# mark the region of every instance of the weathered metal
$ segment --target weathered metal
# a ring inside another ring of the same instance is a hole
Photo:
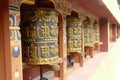
[[[22,46],[24,58],[25,62],[29,64],[33,64],[37,65],[44,64],[50,64],[59,62],[60,59],[58,57],[58,13],[57,11],[53,9],[43,8],[38,8],[32,7],[34,8],[25,9],[21,9],[21,11],[22,13],[21,18],[21,26],[22,42]],[[24,12],[23,13],[22,11],[26,11]]]
[[[79,18],[69,17],[71,18],[67,18],[67,52],[79,52],[77,53],[81,52],[82,46],[82,32],[81,19]]]
[[[93,46],[94,40],[93,34],[94,36],[93,23],[90,21],[85,21],[84,24],[84,46]]]

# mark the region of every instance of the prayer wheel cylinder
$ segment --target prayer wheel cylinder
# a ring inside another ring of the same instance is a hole
[[[93,36],[94,32],[92,23],[88,21],[84,22],[84,45],[87,46],[93,46],[94,37]]]
[[[53,9],[43,8],[36,8],[30,7],[30,8],[28,7],[27,9],[23,8],[21,8],[22,13],[21,16],[21,26],[22,42],[22,49],[24,57],[24,61],[28,64],[40,65],[41,64],[50,64],[59,62],[58,53],[58,13],[57,11]]]
[[[100,37],[99,30],[99,25],[96,23],[93,24],[94,28],[93,26],[94,32],[94,41],[95,43],[99,43],[100,42],[99,35]]]
[[[69,17],[71,18],[67,18],[67,50],[68,54],[70,52],[79,52],[77,53],[81,52],[81,51],[82,43],[81,45],[82,41],[82,38],[81,33],[82,35],[81,29],[82,31],[81,23],[81,19],[79,18]]]

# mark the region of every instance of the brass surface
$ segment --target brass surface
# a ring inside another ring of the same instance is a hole
[[[82,41],[82,32],[81,19],[79,18],[67,18],[67,52],[81,52],[82,48],[81,50],[82,47],[82,43],[81,45]]]
[[[26,9],[27,11],[22,14],[21,19],[22,17],[21,26],[22,42],[22,46],[24,58],[24,61],[29,64],[39,65],[40,64],[45,64],[58,63],[60,59],[59,60],[58,53],[58,13],[57,11],[53,9],[41,8],[35,8],[33,9]]]

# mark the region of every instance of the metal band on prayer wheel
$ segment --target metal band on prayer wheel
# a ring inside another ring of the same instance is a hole
[[[21,19],[22,17],[21,26],[22,41],[22,45],[23,53],[25,59],[24,59],[26,63],[31,64],[39,65],[40,64],[50,64],[59,62],[58,53],[58,13],[57,11],[53,9],[41,8],[37,8],[33,9],[26,9],[27,10],[29,10],[22,13]],[[26,10],[24,9],[22,9],[24,10]]]
[[[81,19],[79,18],[67,18],[67,52],[81,52],[81,40],[82,42],[81,33],[82,35],[81,28],[82,30],[81,23]]]

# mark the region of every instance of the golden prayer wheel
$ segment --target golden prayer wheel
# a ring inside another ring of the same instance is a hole
[[[67,17],[67,52],[81,52],[81,48],[82,44],[81,45],[82,41],[82,36],[81,35],[82,33],[81,20],[80,18],[69,17],[68,19]]]
[[[28,64],[40,65],[41,64],[50,64],[59,62],[60,60],[58,56],[58,13],[57,11],[53,9],[43,8],[38,8],[30,7],[30,8],[28,7],[27,9],[23,8],[21,10],[21,26],[22,42],[22,49],[24,57],[24,61]]]
[[[93,24],[94,28],[94,41],[95,43],[99,43],[100,42],[99,39],[100,41],[99,36],[100,36],[99,33],[99,25],[96,23]]]
[[[93,36],[94,33],[92,32],[94,32],[92,23],[90,21],[86,21],[85,23],[84,21],[84,45],[87,46],[93,46],[94,37]]]

